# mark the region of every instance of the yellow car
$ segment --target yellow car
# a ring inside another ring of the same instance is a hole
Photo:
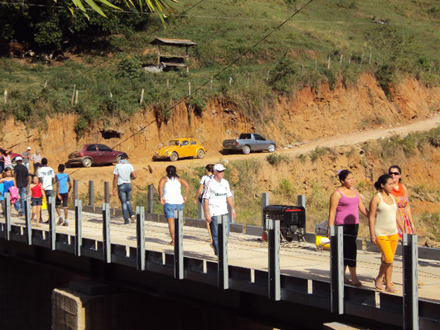
[[[153,160],[169,159],[172,161],[176,161],[180,158],[192,157],[195,158],[202,159],[207,151],[204,147],[199,144],[195,139],[189,138],[178,138],[169,141],[167,145],[158,149],[153,156]]]

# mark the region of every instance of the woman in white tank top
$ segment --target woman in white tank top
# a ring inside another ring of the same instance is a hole
[[[187,199],[189,191],[189,186],[187,181],[177,175],[175,166],[170,165],[166,168],[167,176],[160,179],[159,184],[158,190],[161,203],[164,207],[164,213],[166,218],[168,222],[171,239],[169,245],[174,246],[174,210],[183,210],[184,204]],[[185,189],[185,197],[182,196],[181,191],[181,186],[183,185]]]
[[[392,275],[392,264],[398,241],[398,235],[396,223],[402,228],[402,224],[397,209],[397,205],[391,194],[393,187],[393,182],[390,175],[386,174],[380,177],[374,185],[379,192],[372,199],[370,203],[370,211],[369,222],[371,242],[379,247],[382,253],[382,262],[379,271],[379,273],[374,282],[376,289],[380,291],[384,289],[381,282],[383,277],[385,277],[385,292],[394,293],[398,292],[393,288],[391,279]]]

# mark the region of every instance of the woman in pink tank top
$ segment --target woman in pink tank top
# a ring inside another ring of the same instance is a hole
[[[343,227],[343,245],[344,265],[344,275],[348,267],[351,277],[351,281],[344,276],[344,283],[359,287],[363,285],[359,280],[356,273],[356,266],[357,250],[356,241],[359,228],[359,210],[367,219],[369,215],[358,193],[354,187],[354,181],[352,173],[347,170],[342,170],[337,174],[342,186],[335,190],[331,196],[330,201],[329,220],[329,227],[334,225]]]

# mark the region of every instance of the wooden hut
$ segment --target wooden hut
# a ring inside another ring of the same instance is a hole
[[[165,64],[168,67],[185,67],[187,72],[189,71],[188,65],[189,51],[189,47],[192,47],[198,44],[189,40],[181,39],[156,38],[149,44],[157,45],[158,61],[157,66],[161,63]],[[172,47],[185,48],[185,55],[167,54],[163,53],[163,46],[168,46]]]

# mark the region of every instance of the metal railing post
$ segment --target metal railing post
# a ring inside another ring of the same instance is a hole
[[[78,180],[73,180],[73,198],[74,200],[78,199]]]
[[[109,203],[110,199],[109,184],[109,182],[105,182],[104,185],[104,201],[105,203]]]
[[[109,203],[102,203],[102,207],[103,227],[103,261],[107,263],[111,263],[111,252],[110,231],[110,207]]]
[[[151,183],[148,187],[148,207],[147,212],[148,214],[152,214],[153,213],[154,195],[154,187]]]
[[[403,300],[404,305],[403,308],[403,329],[412,329],[416,330],[419,329],[418,293],[418,259],[417,236],[413,235],[404,234],[403,237]]]
[[[203,199],[201,204],[198,200],[197,203],[198,219],[200,219],[204,220],[205,217],[204,216],[203,204],[204,200]]]
[[[31,215],[32,217],[31,202],[31,197],[30,195],[26,195],[25,202],[25,211],[24,209],[25,217],[26,229],[27,231],[31,231],[32,230]]]
[[[340,226],[330,226],[330,259],[331,281],[331,312],[336,313],[340,315],[344,313],[344,278],[343,255],[343,228]]]
[[[183,211],[179,211],[175,210],[174,213],[174,253],[174,278],[179,279],[179,280],[184,279],[183,242]]]
[[[280,220],[267,219],[268,239],[268,252],[269,256],[268,261],[268,286],[269,290],[268,295],[271,300],[279,301],[281,298],[280,273]]]
[[[229,289],[229,279],[228,258],[228,252],[227,248],[228,242],[227,232],[228,224],[228,215],[222,215],[217,217],[218,221],[218,260],[218,285],[220,289],[225,290]]]
[[[269,205],[270,201],[269,203],[270,198],[269,197],[269,193],[262,193],[261,196],[261,226],[265,228],[266,228],[265,224],[266,220],[264,214],[264,208]]]
[[[137,269],[143,271],[145,270],[145,208],[140,206],[136,206],[136,220],[137,218],[136,226],[137,248]]]
[[[78,199],[75,199],[74,203],[75,209],[75,255],[77,256],[81,256],[82,248],[82,201]]]
[[[94,181],[89,181],[89,205],[93,207],[94,205]]]
[[[55,218],[56,220],[55,211],[55,197],[51,196],[49,196],[47,200],[47,204],[49,216],[49,238],[50,250],[54,251],[56,248],[56,229]]]
[[[10,193],[4,193],[4,202],[3,200],[4,206],[5,226],[5,236],[6,240],[10,240],[11,230],[11,223],[10,204],[11,206],[10,199]],[[31,245],[31,242],[30,244],[28,239],[28,244]],[[28,229],[28,233],[31,229],[29,231],[29,226]]]
[[[232,210],[229,204],[227,204],[228,210],[228,212],[230,220],[231,223],[235,223],[235,218],[232,217]],[[232,199],[234,202],[234,190],[231,190],[232,195]]]
[[[306,199],[305,195],[297,195],[297,206],[301,206],[305,208],[306,208]]]

